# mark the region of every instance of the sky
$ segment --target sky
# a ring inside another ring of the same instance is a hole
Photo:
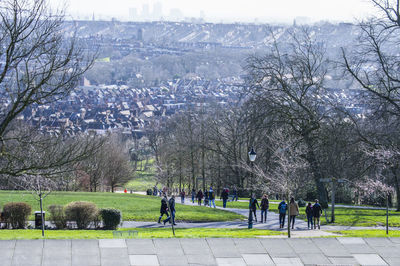
[[[312,22],[323,20],[336,21],[353,21],[371,15],[374,10],[369,0],[47,0],[54,6],[66,3],[67,11],[74,19],[92,18],[92,14],[97,18],[109,19],[112,17],[122,20],[149,20],[153,11],[154,6],[158,6],[158,11],[155,16],[167,19],[173,17],[203,17],[206,21],[213,22],[292,22],[294,18],[303,19],[307,18]],[[148,5],[150,16],[143,16],[143,6]],[[171,8],[175,10],[171,14]]]

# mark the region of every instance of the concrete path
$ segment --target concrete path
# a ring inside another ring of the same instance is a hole
[[[400,265],[400,238],[344,238],[256,239],[205,238],[201,239],[116,239],[94,240],[20,240],[0,241],[1,266],[103,266],[164,265],[168,266],[191,265]]]

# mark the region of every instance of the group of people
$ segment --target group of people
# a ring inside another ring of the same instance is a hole
[[[322,212],[322,208],[317,199],[316,198],[314,206],[309,202],[306,208],[306,212],[308,224],[308,229],[316,229],[316,228],[320,229],[320,219]],[[295,221],[296,216],[299,215],[299,206],[292,197],[289,204],[289,214],[288,212],[289,220],[289,225],[293,230]],[[284,228],[286,214],[288,207],[287,203],[283,200],[278,204],[279,216],[279,220],[280,228]]]
[[[212,187],[210,187],[210,189],[203,192],[201,188],[196,192],[197,191],[193,188],[191,191],[191,200],[194,204],[196,199],[198,204],[198,205],[202,205],[203,198],[204,200],[204,206],[207,206],[216,208],[215,199],[215,193]],[[185,202],[185,198],[186,192],[183,190],[181,190],[180,195],[181,199],[181,203],[184,204]],[[227,207],[225,203],[224,208]]]

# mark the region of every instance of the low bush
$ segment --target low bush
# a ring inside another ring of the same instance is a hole
[[[60,205],[50,205],[48,208],[50,215],[50,221],[54,224],[57,229],[65,229],[67,226],[67,221],[64,209],[64,206]]]
[[[11,202],[5,204],[3,210],[3,216],[6,222],[6,223],[11,224],[12,228],[15,229],[24,229],[28,218],[32,211],[31,206],[26,203],[22,202]]]
[[[151,189],[147,189],[146,191],[146,195],[153,195],[153,190]]]
[[[98,213],[98,210],[95,204],[91,202],[82,201],[78,201],[76,202],[72,202],[66,205],[65,208],[65,214],[68,221],[72,221],[76,222],[77,228],[80,229],[87,229],[91,223],[95,220]]]
[[[100,212],[102,218],[104,229],[109,229],[116,230],[121,221],[121,218],[122,216],[120,211],[116,209],[112,209],[110,208],[108,209],[101,209]]]

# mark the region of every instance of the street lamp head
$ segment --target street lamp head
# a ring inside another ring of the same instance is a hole
[[[250,152],[248,153],[249,157],[249,160],[252,162],[254,162],[256,158],[256,152],[255,152],[253,147],[252,147]]]

